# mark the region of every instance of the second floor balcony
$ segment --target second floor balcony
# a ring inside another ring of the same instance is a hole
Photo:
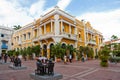
[[[1,48],[2,49],[8,49],[8,47],[6,43],[2,43]]]
[[[9,41],[9,37],[3,37],[2,36],[1,41]]]
[[[90,45],[96,45],[96,41],[94,40],[89,40],[87,43]]]
[[[53,32],[50,32],[42,35],[40,35],[39,39],[41,40],[53,37],[54,36],[55,36]]]
[[[62,37],[74,40],[77,40],[77,35],[75,34],[71,34],[63,32],[62,34],[61,32],[61,35]]]
[[[18,42],[18,45],[21,45],[22,43],[22,41],[20,39]]]

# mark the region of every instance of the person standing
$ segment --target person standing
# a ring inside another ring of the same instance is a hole
[[[68,56],[64,55],[64,64],[67,64],[67,57]]]
[[[5,64],[7,61],[8,56],[5,52],[4,59]]]
[[[72,55],[70,53],[69,58],[70,63],[72,63]]]

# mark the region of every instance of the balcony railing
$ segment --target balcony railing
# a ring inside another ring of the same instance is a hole
[[[8,49],[8,46],[6,44],[2,44],[1,48],[4,49]]]
[[[20,39],[18,42],[18,45],[21,45],[22,43],[22,41]]]
[[[88,44],[92,45],[96,45],[96,41],[94,40],[90,40],[89,39]]]
[[[33,40],[33,42],[39,41],[39,37],[40,39],[39,35],[38,37],[34,37]]]
[[[62,36],[69,39],[77,40],[77,35],[75,34],[64,33],[66,32],[60,34],[62,35]]]
[[[47,33],[39,36],[41,37],[39,38],[40,40],[49,38],[55,36],[53,32],[49,32],[51,33]]]
[[[1,40],[4,41],[9,41],[9,37],[2,37]]]

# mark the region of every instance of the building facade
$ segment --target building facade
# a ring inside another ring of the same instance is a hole
[[[13,44],[15,44],[11,47],[16,50],[21,48],[25,48],[29,46],[40,45],[42,49],[42,54],[48,57],[50,56],[50,49],[52,45],[59,42],[63,45],[67,45],[68,44],[76,48],[78,48],[80,46],[89,46],[93,48],[95,53],[96,54],[100,47],[103,41],[103,38],[102,33],[92,28],[92,27],[89,22],[84,22],[82,19],[81,21],[77,19],[69,14],[63,11],[57,7],[54,8],[54,9],[44,15],[42,15],[39,19],[35,20],[29,24],[24,26],[20,29],[14,32],[12,39],[13,40]]]
[[[6,53],[7,51],[12,49],[11,42],[13,30],[11,28],[3,26],[0,26],[0,55],[2,53]]]

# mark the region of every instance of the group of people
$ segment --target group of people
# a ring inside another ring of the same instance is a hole
[[[37,59],[36,66],[37,66],[36,73],[39,74],[44,74],[49,73],[47,74],[52,73],[53,73],[53,70],[54,64],[50,58],[49,61],[46,57],[42,57],[41,56]],[[51,68],[50,65],[53,65]]]
[[[8,55],[7,53],[2,53],[0,56],[0,60],[5,63],[7,63]]]
[[[17,65],[21,66],[21,61],[19,57],[17,56],[10,56],[6,53],[2,53],[0,56],[0,61],[3,63],[7,63],[8,57],[10,58],[10,62],[13,62],[14,67],[15,66],[19,66]]]
[[[72,62],[72,55],[70,53],[69,56],[64,55],[64,63],[67,64],[68,60],[71,64]]]

